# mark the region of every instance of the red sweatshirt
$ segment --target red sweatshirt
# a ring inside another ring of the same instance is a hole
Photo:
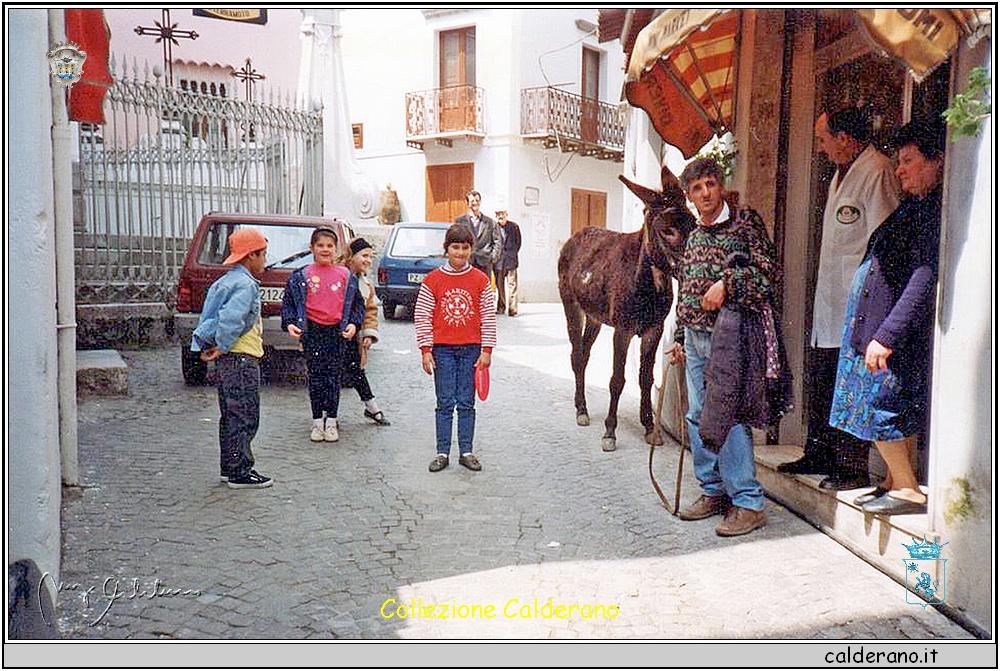
[[[414,310],[414,320],[418,345],[425,352],[430,351],[434,344],[455,345],[481,344],[484,351],[490,352],[496,344],[496,321],[495,302],[489,279],[485,274],[470,265],[456,272],[447,264],[427,274],[420,287]]]

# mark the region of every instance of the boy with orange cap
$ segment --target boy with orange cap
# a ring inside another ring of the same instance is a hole
[[[259,359],[264,355],[263,348],[259,282],[255,276],[263,274],[266,262],[267,239],[255,228],[239,228],[228,237],[230,254],[223,263],[233,267],[209,287],[199,322],[193,334],[191,350],[201,352],[200,357],[204,362],[214,361],[218,376],[220,464],[220,477],[232,489],[271,487],[273,480],[253,470],[254,460],[250,446],[259,426],[259,400],[258,389],[260,381]]]

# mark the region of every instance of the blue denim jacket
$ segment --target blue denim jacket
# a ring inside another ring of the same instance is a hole
[[[292,273],[287,283],[282,306],[281,317],[282,330],[286,331],[291,323],[306,331],[306,316],[305,307],[307,282],[305,276],[304,268],[299,268]],[[350,322],[356,326],[356,332],[360,332],[365,312],[365,304],[359,289],[357,276],[352,273],[348,273],[349,277],[345,293],[344,308],[340,326],[342,331]]]
[[[199,351],[216,346],[224,353],[228,353],[239,338],[254,326],[260,314],[260,298],[259,281],[241,264],[237,264],[214,282],[209,288],[197,327],[193,332],[191,351]]]

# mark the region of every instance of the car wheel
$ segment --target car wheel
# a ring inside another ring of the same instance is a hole
[[[199,353],[190,351],[189,346],[185,347],[182,344],[181,355],[182,374],[185,384],[193,386],[200,386],[205,384],[207,371],[207,364],[200,359]]]
[[[388,320],[394,320],[397,306],[397,303],[388,301],[383,301],[383,311],[384,317]]]

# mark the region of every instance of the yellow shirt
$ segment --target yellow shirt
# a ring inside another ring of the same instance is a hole
[[[264,354],[262,335],[262,321],[259,315],[253,327],[239,337],[231,349],[230,353],[240,353],[249,355],[258,358],[262,358]]]

